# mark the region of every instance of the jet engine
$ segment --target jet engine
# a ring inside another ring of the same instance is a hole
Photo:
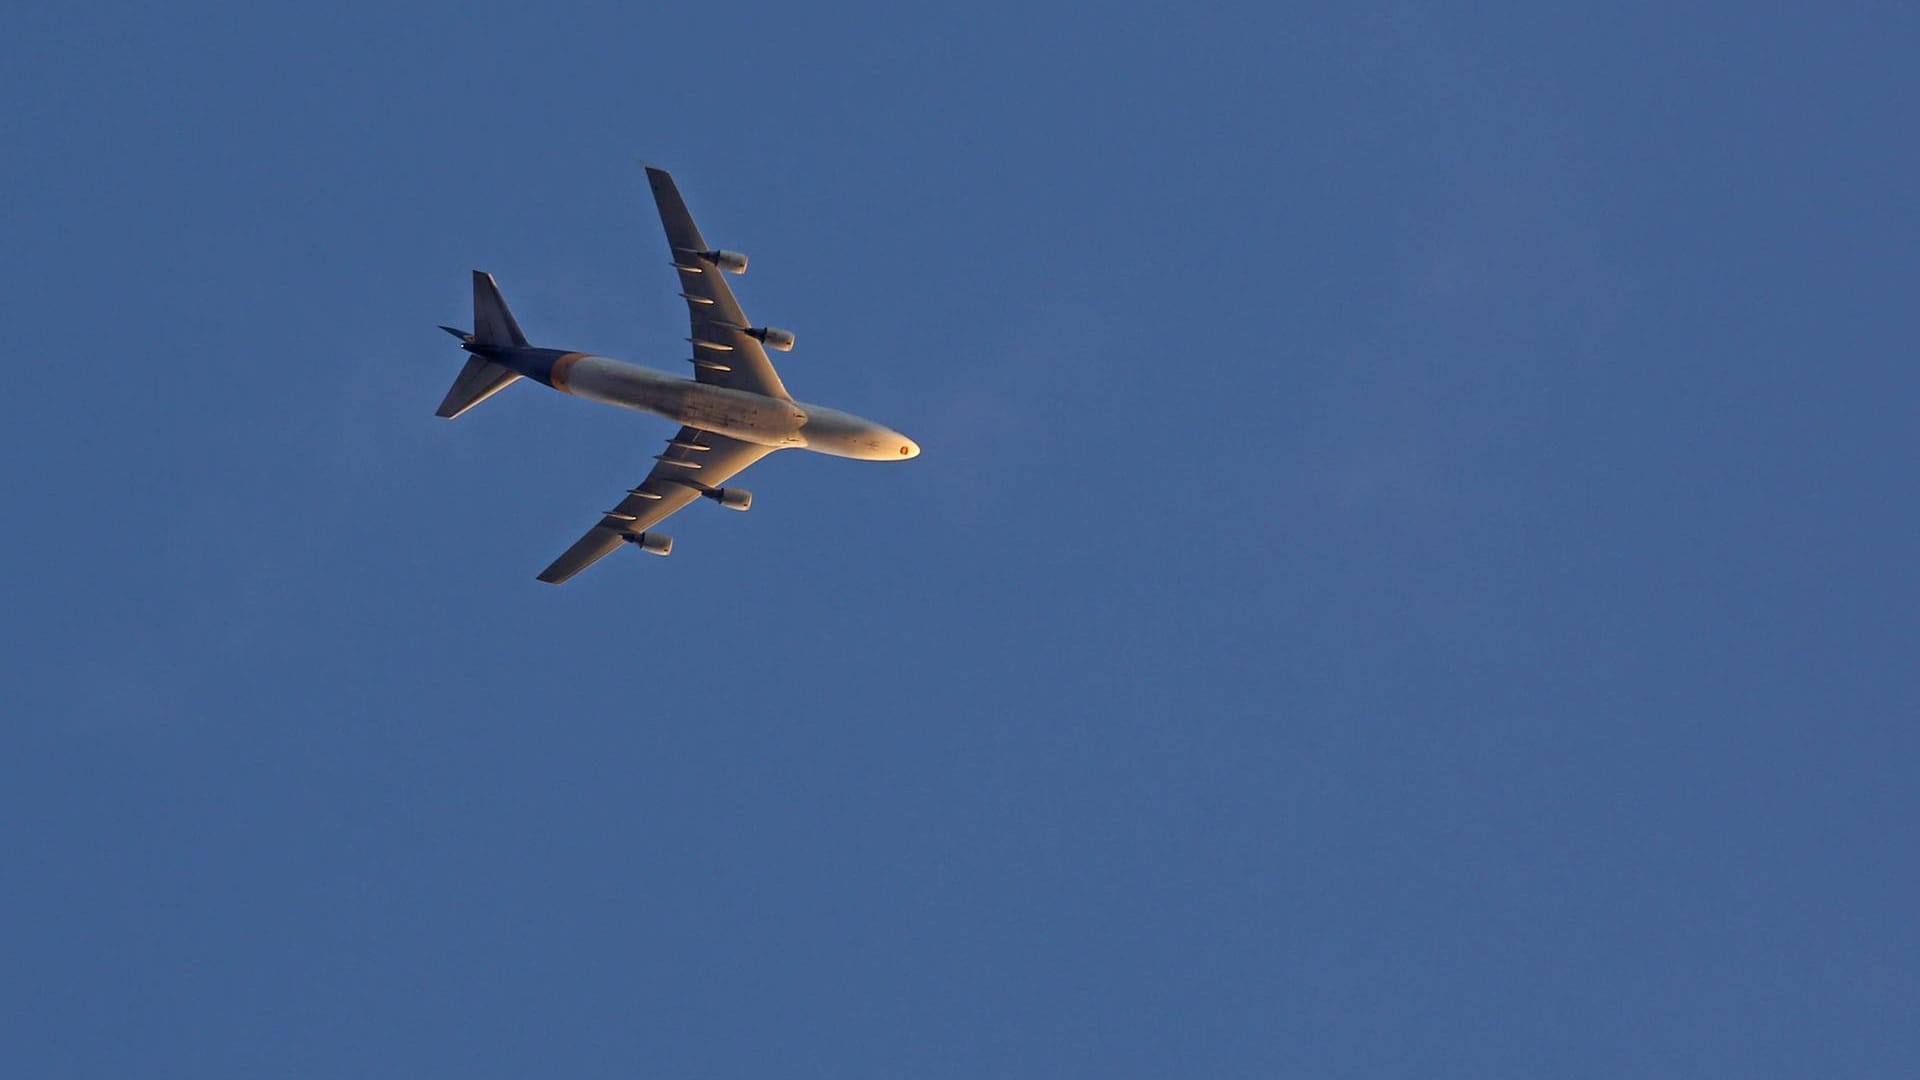
[[[752,501],[752,492],[743,489],[719,488],[703,492],[704,497],[711,499],[724,508],[744,512],[750,508]]]
[[[722,269],[737,275],[745,273],[748,267],[749,257],[743,253],[721,249],[699,253],[701,257],[713,263]]]
[[[673,539],[665,534],[644,533],[626,534],[624,539],[646,553],[664,557],[671,554],[673,543]]]
[[[761,341],[769,348],[784,352],[793,350],[796,338],[792,331],[774,327],[750,327],[744,332],[750,336]]]

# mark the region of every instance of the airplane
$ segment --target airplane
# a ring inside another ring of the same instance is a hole
[[[778,450],[794,448],[859,460],[900,461],[917,457],[921,449],[912,439],[888,427],[843,411],[797,401],[788,393],[765,350],[791,351],[796,338],[790,330],[749,324],[722,273],[744,274],[748,256],[707,245],[668,172],[648,166],[646,172],[690,317],[692,380],[592,354],[530,346],[489,273],[473,271],[473,332],[443,326],[470,355],[435,415],[454,419],[524,377],[571,395],[661,416],[681,424],[647,476],[580,539],[537,576],[540,581],[559,585],[626,543],[652,555],[670,555],[673,539],[654,530],[662,521],[701,497],[738,512],[751,507],[751,493],[724,484],[760,459]]]

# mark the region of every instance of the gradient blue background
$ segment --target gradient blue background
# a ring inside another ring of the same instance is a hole
[[[1914,482],[1918,16],[1906,4],[1066,5],[619,5],[484,4],[16,6],[0,39],[0,301],[6,337],[0,792],[0,1070],[17,1077],[1893,1076],[1920,1073],[1920,814]],[[468,270],[492,270],[533,340],[683,370],[685,320],[636,156],[673,169],[709,238],[754,255],[739,292],[750,314],[800,333],[783,367],[796,394],[890,422],[926,447],[906,466],[780,454],[751,472],[752,514],[687,511],[670,561],[619,554],[560,590],[532,577],[647,469],[671,425],[520,385],[454,424],[430,415],[462,359],[434,324],[469,320]]]

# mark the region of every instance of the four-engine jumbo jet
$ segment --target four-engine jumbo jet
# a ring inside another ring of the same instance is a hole
[[[671,553],[672,538],[648,530],[701,496],[733,510],[748,510],[751,493],[722,484],[776,449],[799,448],[861,460],[898,461],[917,457],[920,448],[911,439],[884,426],[847,413],[793,400],[764,350],[791,350],[795,336],[787,330],[749,325],[721,272],[745,273],[748,256],[707,246],[667,171],[646,168],[691,320],[693,379],[677,377],[600,356],[530,346],[488,273],[473,272],[474,331],[441,327],[458,338],[470,356],[435,415],[453,419],[524,376],[573,395],[663,416],[682,424],[647,477],[538,577],[540,581],[561,584],[626,542],[657,556]]]

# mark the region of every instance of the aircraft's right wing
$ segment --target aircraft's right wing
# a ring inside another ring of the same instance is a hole
[[[699,382],[780,398],[791,399],[760,342],[744,332],[750,325],[728,286],[723,269],[702,255],[710,251],[668,172],[649,166],[646,171],[668,241],[671,254],[690,313],[692,358]]]
[[[775,449],[688,427],[681,427],[642,484],[632,490],[589,531],[538,576],[542,582],[560,584],[641,533],[665,520],[710,489],[715,489]]]

